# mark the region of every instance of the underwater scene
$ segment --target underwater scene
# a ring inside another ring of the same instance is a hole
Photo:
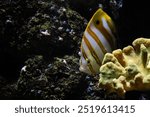
[[[150,100],[150,19],[148,16],[150,9],[147,2],[143,1],[121,0],[0,0],[0,99],[25,100],[107,100]]]

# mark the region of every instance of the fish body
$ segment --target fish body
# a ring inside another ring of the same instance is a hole
[[[99,73],[99,69],[102,63],[103,58],[106,53],[108,52],[112,52],[112,50],[114,50],[116,46],[116,39],[115,37],[116,33],[116,29],[114,24],[112,20],[102,9],[98,9],[92,17],[87,26],[83,35],[81,44],[80,57],[80,66],[79,70],[81,71],[89,74],[92,75]]]

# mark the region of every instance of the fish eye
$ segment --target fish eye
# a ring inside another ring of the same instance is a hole
[[[96,24],[99,25],[100,23],[100,21],[98,20],[96,20]]]
[[[88,59],[86,59],[88,65],[89,63],[90,65],[90,60]]]

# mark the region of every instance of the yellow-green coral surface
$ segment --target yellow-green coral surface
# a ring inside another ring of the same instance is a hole
[[[124,96],[124,95],[127,91],[131,91],[135,90],[140,91],[146,90],[150,90],[150,39],[144,38],[138,38],[131,44],[134,46],[128,46],[124,48],[122,49],[124,50],[118,49],[116,50],[111,53],[107,53],[104,58],[103,61],[102,65],[100,68],[100,75],[99,86],[106,89],[108,92],[109,93],[115,92],[116,93],[120,96]]]

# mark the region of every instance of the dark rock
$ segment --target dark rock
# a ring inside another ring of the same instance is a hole
[[[57,58],[57,56],[54,60],[54,62],[46,65],[42,56],[37,56],[32,59],[28,59],[26,62],[26,64],[23,68],[21,72],[20,78],[18,81],[17,85],[17,89],[19,92],[20,98],[23,99],[70,99],[82,99],[82,94],[86,88],[87,86],[87,84],[84,77],[86,77],[81,73],[79,72],[78,67],[78,60],[76,57],[72,56],[66,56],[62,58]],[[44,67],[47,66],[46,68]]]
[[[44,96],[45,99],[47,95],[48,94],[44,94],[46,93],[42,91],[47,89],[47,87],[48,81],[46,77],[45,77],[43,72],[44,70],[44,64],[45,66],[43,59],[43,57],[41,56],[37,56],[32,59],[33,58],[31,58],[26,61],[25,65],[22,69],[20,74],[20,78],[18,80],[17,85],[18,97],[21,99],[39,99],[43,98],[40,96]]]
[[[75,11],[74,11],[69,8],[68,2],[61,0],[50,0],[52,1],[42,0],[39,1],[35,0],[30,1],[28,0],[9,0],[4,2],[0,1],[0,30],[0,55],[1,53],[0,62],[0,74],[9,82],[2,83],[0,92],[5,94],[1,95],[2,98],[29,99],[80,99],[81,92],[76,91],[79,89],[84,90],[84,85],[80,86],[84,81],[81,74],[78,69],[78,53],[80,45],[83,32],[87,23],[88,22]],[[67,59],[68,66],[58,59],[53,59],[55,57],[62,59]],[[66,58],[64,58],[65,55],[70,55]],[[9,92],[9,87],[12,89]],[[49,74],[49,70],[51,71]]]
[[[17,99],[17,95],[16,84],[15,83],[11,83],[7,81],[6,82],[6,78],[5,80],[4,78],[0,76],[0,99]]]
[[[1,66],[0,67],[0,73],[8,79],[17,79],[20,70],[23,65],[24,61],[29,57],[33,55],[42,55],[48,59],[53,59],[54,56],[63,56],[67,54],[77,53],[78,52],[82,34],[86,24],[86,20],[82,17],[76,12],[68,8],[67,3],[61,0],[59,0],[56,2],[43,0],[39,1],[35,0],[31,1],[25,0],[19,0],[15,1],[14,0],[2,3],[0,6],[0,18],[1,16],[0,25],[1,30],[0,33],[1,37],[0,44],[0,52],[1,56],[0,61]]]

